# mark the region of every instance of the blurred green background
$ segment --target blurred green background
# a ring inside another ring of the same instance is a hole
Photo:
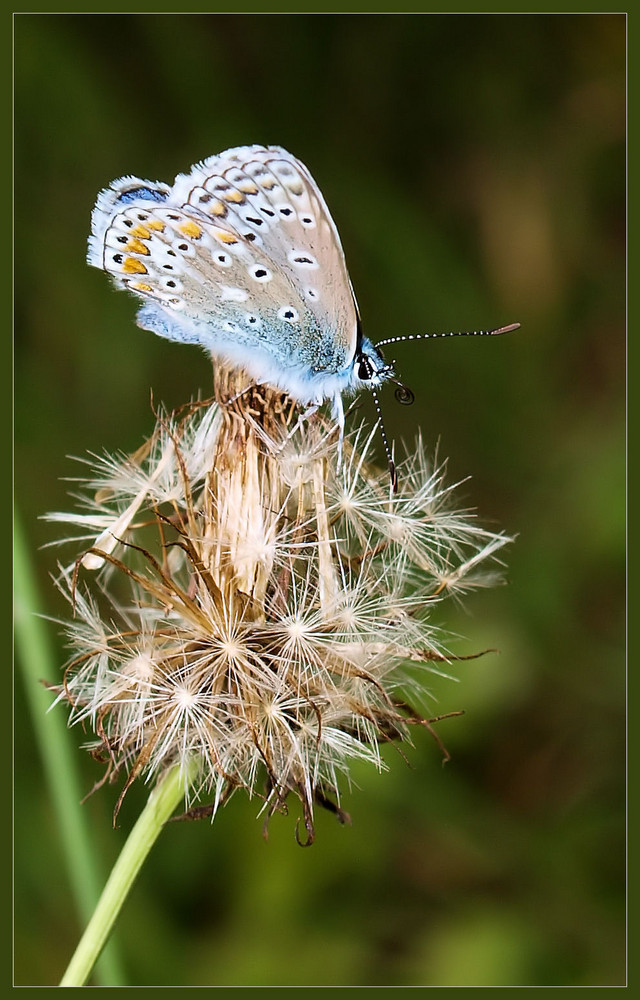
[[[458,496],[489,524],[519,536],[506,553],[508,585],[437,609],[442,626],[460,635],[459,654],[497,645],[501,653],[454,666],[460,682],[433,681],[434,711],[466,710],[438,728],[453,758],[445,768],[429,733],[417,732],[406,763],[392,747],[386,775],[358,767],[343,803],[354,823],[345,829],[320,811],[315,846],[303,851],[294,844],[295,806],[288,818],[274,817],[265,844],[256,805],[236,795],[213,824],[174,824],[162,835],[122,915],[116,938],[131,985],[218,986],[602,986],[624,984],[625,646],[625,15],[20,15],[15,16],[16,286],[15,386],[16,496],[37,568],[43,612],[67,617],[50,579],[58,551],[42,547],[59,533],[39,515],[72,506],[64,478],[79,474],[69,455],[137,447],[153,425],[149,394],[172,407],[210,388],[210,369],[205,353],[160,340],[134,326],[135,302],[84,261],[94,196],[113,178],[129,173],[170,182],[195,161],[235,144],[280,143],[305,161],[318,181],[339,228],[369,338],[522,322],[522,330],[505,338],[397,346],[397,369],[418,397],[412,410],[398,406],[388,390],[382,400],[390,435],[411,441],[418,428],[448,461],[451,480],[470,476]],[[16,693],[15,984],[55,985],[81,932],[21,682]],[[146,798],[144,788],[131,790],[114,833],[110,824],[117,790],[106,786],[83,807],[106,874]],[[75,750],[86,792],[102,772],[82,749]],[[48,628],[60,664],[66,657],[54,624]],[[85,736],[74,729],[68,736],[78,749]],[[370,399],[360,410],[375,419]]]

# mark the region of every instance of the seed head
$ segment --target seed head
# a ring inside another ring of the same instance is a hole
[[[51,516],[78,528],[93,543],[59,577],[75,613],[66,629],[71,651],[58,697],[69,702],[71,721],[93,728],[92,751],[107,760],[110,777],[124,775],[124,793],[137,776],[150,781],[176,762],[197,770],[187,806],[201,794],[212,798],[212,812],[238,787],[262,798],[268,817],[294,793],[302,802],[307,844],[313,840],[313,803],[327,805],[344,821],[339,795],[355,758],[384,767],[380,747],[390,740],[408,740],[412,723],[429,724],[404,700],[449,658],[440,630],[431,620],[434,607],[445,595],[494,582],[484,569],[509,538],[483,530],[468,512],[455,512],[442,467],[429,463],[421,440],[398,466],[399,492],[391,492],[388,474],[375,468],[371,457],[373,434],[360,426],[346,436],[340,449],[337,428],[318,412],[301,422],[289,398],[264,387],[246,389],[237,373],[217,369],[214,399],[173,414],[159,413],[152,438],[133,456],[92,458],[78,513]]]

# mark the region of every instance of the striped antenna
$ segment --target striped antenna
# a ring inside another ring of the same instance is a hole
[[[374,345],[377,347],[382,347],[391,344],[424,339],[443,338],[465,336],[497,336],[517,330],[521,326],[518,322],[501,327],[488,330],[466,331],[456,331],[436,333],[418,334],[407,335],[389,338],[379,341]]]
[[[453,337],[480,336],[497,336],[511,332],[520,328],[520,323],[514,323],[497,328],[487,330],[467,331],[457,331],[407,335],[388,338],[377,342],[374,347],[381,348],[387,345],[417,340]],[[398,492],[398,482],[396,469],[383,421],[379,398],[374,386],[370,386],[377,412],[380,432],[388,462],[393,494]],[[386,365],[384,372],[376,373],[396,384],[396,399],[406,405],[412,403],[414,399],[413,393],[391,374],[393,365]],[[368,357],[365,361],[371,367]]]
[[[382,416],[378,393],[373,385],[370,387],[378,417],[378,423],[380,432],[388,463],[392,489],[394,495],[398,490],[398,484],[397,473],[390,446],[388,440]]]

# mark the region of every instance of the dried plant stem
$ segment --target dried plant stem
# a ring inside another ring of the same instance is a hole
[[[130,834],[110,875],[96,908],[59,985],[63,986],[81,986],[86,982],[97,959],[111,931],[126,898],[140,870],[160,832],[179,802],[184,798],[186,788],[193,776],[178,765],[169,770],[151,793],[147,803]]]

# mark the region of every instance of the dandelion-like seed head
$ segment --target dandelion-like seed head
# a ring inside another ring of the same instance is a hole
[[[80,512],[53,517],[78,529],[89,545],[59,579],[75,612],[67,631],[71,652],[58,698],[69,703],[71,721],[94,728],[93,752],[101,751],[113,778],[122,775],[124,790],[137,778],[152,780],[177,762],[198,773],[188,795],[211,797],[213,811],[239,787],[262,799],[268,815],[283,808],[291,793],[301,800],[307,843],[314,838],[314,806],[320,802],[345,819],[339,804],[341,789],[355,759],[383,767],[381,746],[390,740],[408,739],[411,723],[426,721],[398,693],[422,687],[427,675],[449,658],[441,632],[430,619],[440,598],[494,581],[484,568],[509,539],[482,529],[468,512],[455,512],[441,466],[429,464],[421,440],[398,466],[399,492],[391,493],[387,472],[378,471],[372,459],[374,432],[359,426],[340,442],[336,426],[318,412],[301,421],[292,402],[281,393],[262,387],[247,388],[238,373],[217,368],[214,399],[173,414],[159,413],[152,438],[133,456],[95,457],[85,480]]]

